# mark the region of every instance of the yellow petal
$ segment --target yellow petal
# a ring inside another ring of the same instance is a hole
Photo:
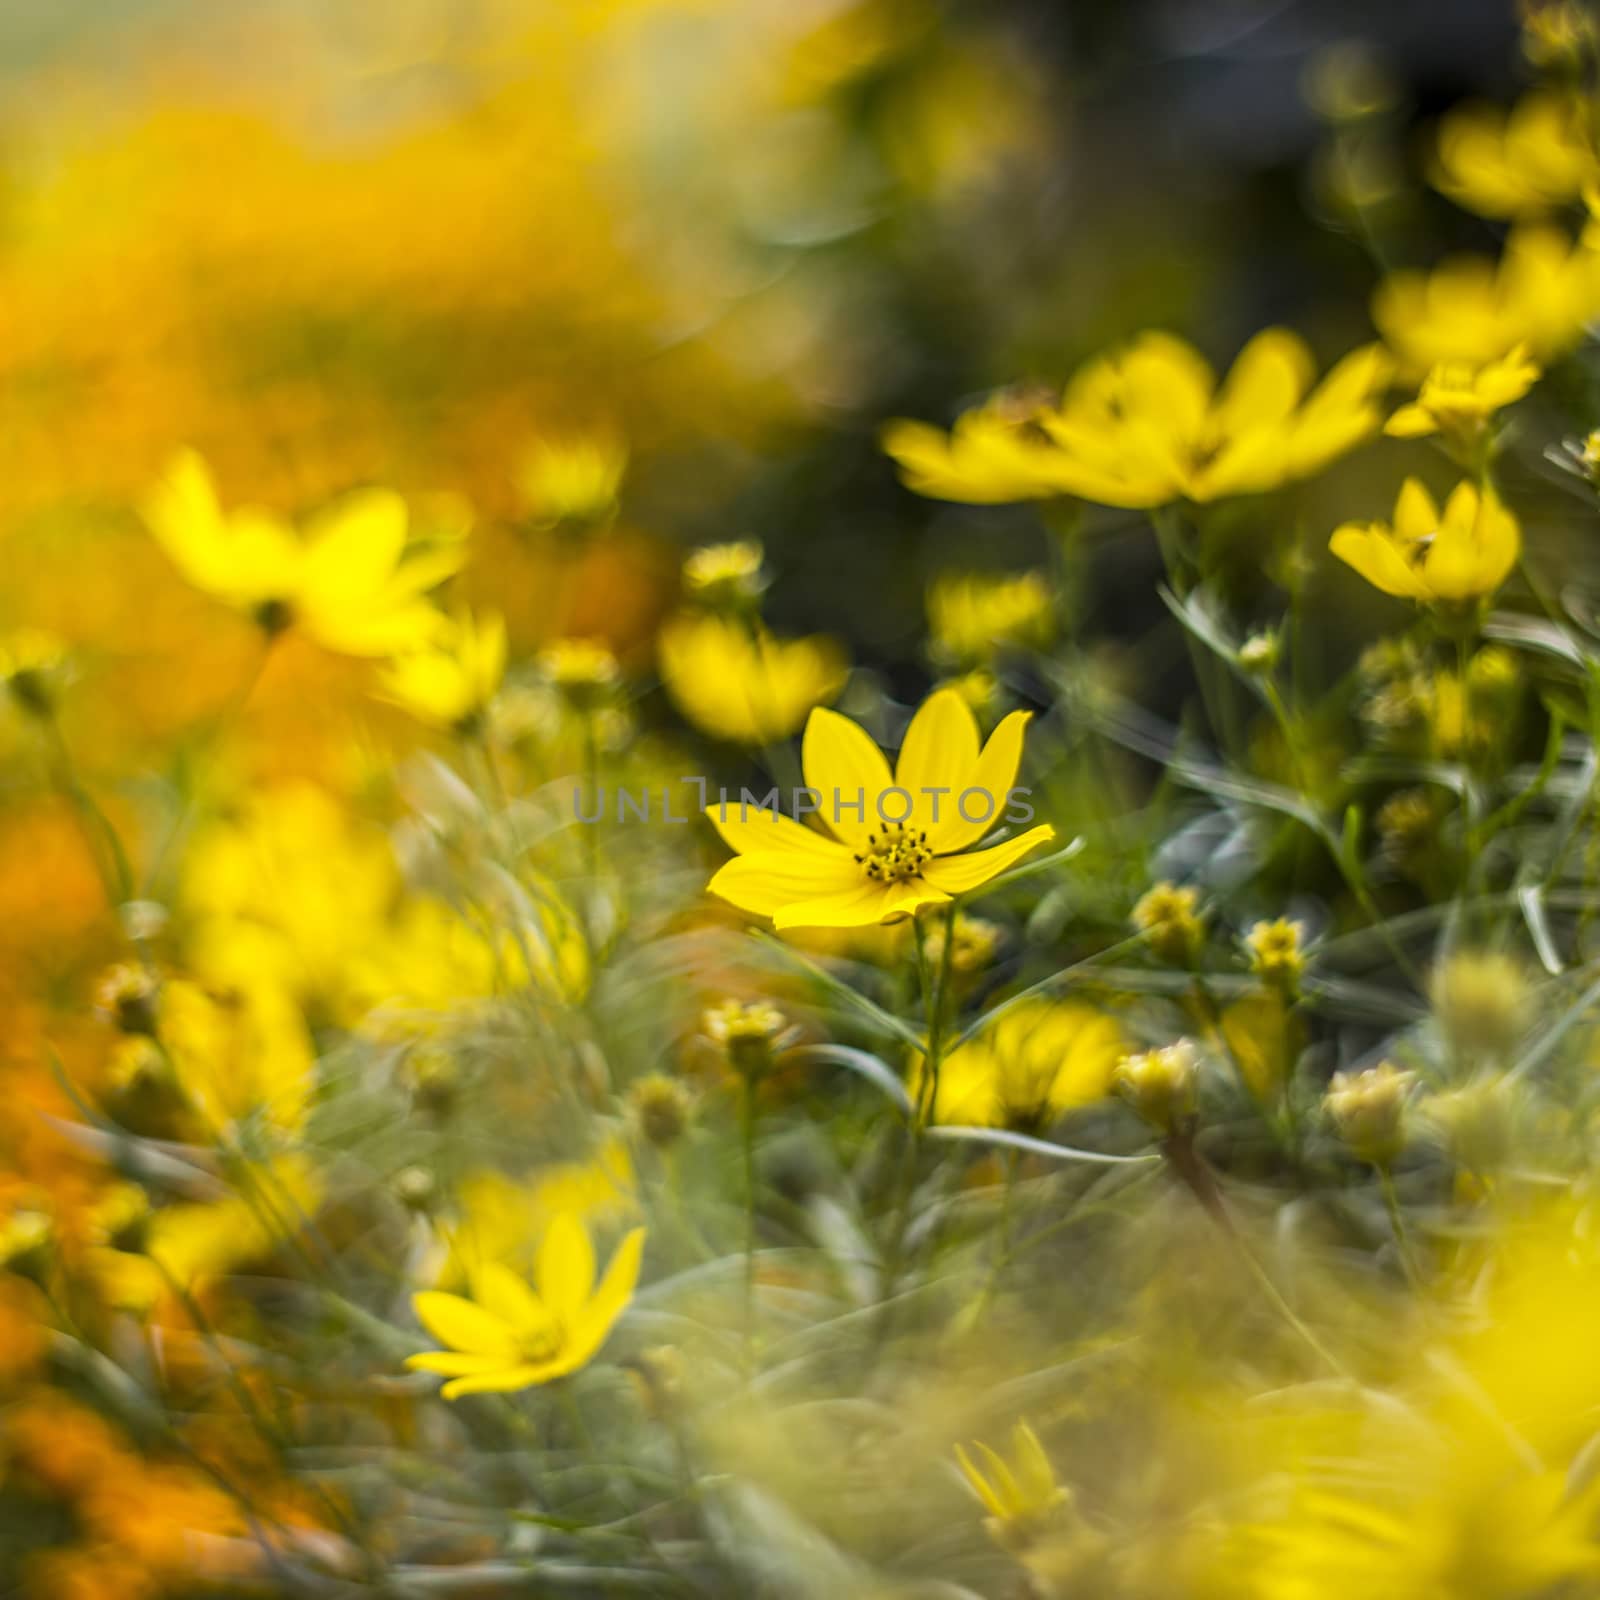
[[[899,753],[894,783],[913,797],[913,807],[906,827],[926,831],[930,845],[937,851],[945,829],[957,820],[956,798],[970,779],[979,759],[979,733],[975,718],[965,699],[953,689],[941,689],[928,698],[913,717]],[[945,791],[937,796],[922,792],[928,789]]]
[[[1421,579],[1408,563],[1392,536],[1380,526],[1351,523],[1336,530],[1330,541],[1329,550],[1382,592],[1402,598],[1426,599],[1428,591]]]
[[[312,520],[307,529],[307,556],[305,581],[308,603],[315,605],[378,594],[393,575],[404,550],[407,532],[407,514],[404,501],[390,490],[372,489],[351,493]]]
[[[548,1327],[552,1319],[550,1310],[540,1301],[526,1281],[501,1262],[489,1260],[469,1273],[473,1299],[480,1307],[518,1333],[524,1333],[531,1329]]]
[[[850,888],[830,896],[813,898],[792,902],[773,914],[774,927],[778,929],[870,926],[884,921],[893,901],[893,891],[889,886],[876,882],[862,882],[858,877],[856,884]]]
[[[1288,328],[1268,328],[1251,339],[1236,359],[1217,396],[1215,413],[1224,433],[1256,428],[1284,420],[1291,414],[1310,385],[1316,366],[1304,340]]]
[[[1424,437],[1437,432],[1437,424],[1431,412],[1420,405],[1413,403],[1402,407],[1394,413],[1385,425],[1384,432],[1390,436],[1407,438]]]
[[[477,1355],[512,1355],[516,1347],[513,1331],[506,1323],[470,1301],[455,1295],[434,1291],[424,1291],[413,1296],[413,1307],[423,1326],[443,1344],[459,1351]]]
[[[595,1293],[570,1331],[566,1356],[577,1367],[588,1361],[600,1348],[632,1298],[636,1289],[641,1263],[646,1230],[637,1227],[628,1233],[618,1246]]]
[[[969,1484],[990,1514],[997,1519],[1003,1519],[1006,1514],[1006,1509],[983,1474],[977,1469],[962,1446],[956,1445],[955,1452],[960,1468]]]
[[[587,1304],[593,1289],[596,1266],[592,1244],[581,1222],[569,1213],[562,1213],[550,1223],[540,1249],[537,1264],[539,1298],[558,1320],[570,1326]]]
[[[1424,485],[1414,477],[1408,477],[1404,482],[1397,498],[1394,517],[1394,530],[1406,540],[1420,540],[1431,536],[1437,529],[1440,521],[1439,512],[1433,498]]]
[[[1055,838],[1055,830],[1049,824],[1041,824],[1016,837],[984,850],[937,858],[924,868],[923,877],[933,886],[953,896],[976,889],[1014,864],[1034,848]]]
[[[836,858],[786,850],[755,853],[738,857],[721,867],[708,884],[709,890],[742,910],[758,915],[773,916],[786,906],[839,894],[860,884],[863,875],[859,866],[843,852]]]
[[[406,1358],[405,1365],[408,1369],[425,1371],[447,1377],[464,1377],[504,1370],[506,1363],[505,1355],[476,1355],[451,1351],[439,1352],[435,1351],[416,1354]]]
[[[1018,710],[1009,714],[993,732],[956,793],[946,801],[936,839],[930,830],[930,841],[938,853],[955,852],[974,842],[993,829],[1004,817],[1021,760],[1024,737],[1032,713]],[[963,808],[962,794],[972,795]]]
[[[886,759],[871,738],[857,723],[825,707],[813,710],[806,724],[802,747],[802,762],[807,786],[821,795],[821,816],[833,832],[848,843],[860,843],[880,825],[876,812],[877,797],[893,785]],[[839,800],[851,805],[859,797],[864,797],[864,819],[859,821],[851,812],[841,812]]]
[[[512,1392],[563,1376],[575,1369],[573,1364],[564,1356],[555,1360],[538,1364],[521,1363],[507,1366],[501,1370],[457,1378],[441,1387],[441,1395],[448,1400],[475,1393]]]
[[[728,845],[740,855],[749,854],[794,851],[833,860],[850,860],[848,849],[839,842],[780,813],[735,801],[709,806],[705,814]]]

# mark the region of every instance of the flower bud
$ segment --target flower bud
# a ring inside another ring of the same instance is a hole
[[[1378,1167],[1388,1167],[1405,1146],[1404,1117],[1406,1101],[1415,1080],[1413,1074],[1399,1070],[1386,1060],[1375,1067],[1354,1073],[1336,1072],[1324,1097],[1324,1107],[1341,1139],[1359,1159]]]
[[[1117,1091],[1145,1122],[1166,1136],[1183,1130],[1195,1117],[1198,1101],[1198,1059],[1193,1045],[1184,1038],[1169,1045],[1125,1056],[1116,1069],[1113,1082]]]
[[[641,1138],[654,1148],[663,1150],[671,1147],[686,1133],[693,1114],[693,1097],[685,1085],[665,1073],[651,1073],[635,1081],[627,1095],[629,1119]]]
[[[1198,909],[1198,893],[1194,888],[1163,881],[1155,885],[1135,904],[1131,916],[1132,926],[1144,935],[1151,950],[1159,959],[1171,965],[1187,967],[1194,964],[1204,944],[1205,931]]]
[[[1440,1029],[1453,1052],[1463,1059],[1502,1060],[1512,1053],[1527,1023],[1532,994],[1523,968],[1509,956],[1490,952],[1461,951],[1446,958],[1434,969],[1429,982],[1429,994]]]

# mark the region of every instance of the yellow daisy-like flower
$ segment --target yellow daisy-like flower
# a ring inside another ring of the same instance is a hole
[[[1485,104],[1470,104],[1453,109],[1440,124],[1431,181],[1443,193],[1467,209],[1499,220],[1546,212],[1571,203],[1600,173],[1600,162],[1585,129],[1585,108],[1567,93],[1535,91],[1508,110]]]
[[[712,614],[684,614],[666,623],[658,639],[660,673],[669,695],[681,713],[701,731],[729,742],[755,747],[792,736],[815,706],[832,699],[842,689],[849,670],[842,649],[829,638],[777,639],[762,626]]]
[[[1008,809],[1030,713],[1012,712],[981,747],[976,719],[959,693],[941,689],[924,702],[907,731],[893,775],[882,752],[860,725],[823,707],[811,712],[802,747],[804,775],[826,834],[771,810],[725,802],[706,813],[739,857],[716,872],[709,889],[741,909],[772,918],[777,928],[858,926],[893,921],[980,887],[1056,834],[1043,824],[985,850],[969,850],[997,824]]]
[[[379,692],[420,720],[443,727],[469,727],[483,715],[499,687],[504,674],[507,648],[504,620],[496,615],[476,619],[463,610],[447,621],[434,641],[394,659],[384,670]]]
[[[884,433],[884,447],[901,465],[909,487],[933,497],[972,502],[999,502],[1067,495],[1124,508],[1153,508],[1180,499],[1198,502],[1267,491],[1316,472],[1375,432],[1381,421],[1377,400],[1390,375],[1390,360],[1376,344],[1351,352],[1314,388],[1315,362],[1303,339],[1288,329],[1270,327],[1249,342],[1220,386],[1211,365],[1185,340],[1152,331],[1085,366],[1069,382],[1059,405],[992,403],[959,419],[951,435],[918,423],[894,422]]]
[[[930,633],[935,653],[943,660],[960,664],[985,661],[1007,645],[1033,645],[1046,643],[1053,628],[1054,599],[1047,576],[1037,571],[1018,574],[980,574],[948,575],[937,580],[929,591],[927,602]]]
[[[1534,360],[1546,364],[1578,343],[1588,322],[1600,311],[1600,253],[1585,243],[1574,244],[1559,228],[1524,226],[1511,232],[1499,262],[1473,255],[1453,257],[1430,272],[1404,270],[1389,274],[1377,288],[1372,301],[1372,319],[1405,372],[1416,378],[1445,361],[1485,365],[1523,345]]]
[[[1415,478],[1406,479],[1397,499],[1392,523],[1345,523],[1331,537],[1330,550],[1383,592],[1425,603],[1464,604],[1492,594],[1509,574],[1520,554],[1519,523],[1491,491],[1481,495],[1471,482],[1460,483],[1440,510],[1426,488]]]
[[[1014,1006],[978,1037],[948,1054],[941,1065],[933,1117],[937,1123],[999,1127],[1028,1132],[1044,1129],[1068,1111],[1109,1097],[1117,1067],[1130,1045],[1113,1018],[1084,1002],[1040,999]]]
[[[441,1392],[446,1400],[470,1393],[515,1391],[561,1378],[585,1366],[599,1350],[633,1296],[640,1265],[645,1230],[635,1228],[623,1239],[597,1286],[594,1248],[580,1220],[566,1213],[552,1222],[538,1254],[535,1289],[505,1266],[489,1261],[471,1273],[472,1299],[432,1290],[414,1295],[413,1304],[420,1322],[448,1349],[407,1357],[407,1367],[449,1377]]]
[[[1541,368],[1527,357],[1526,345],[1519,344],[1504,356],[1484,363],[1446,362],[1433,367],[1421,386],[1417,400],[1398,409],[1385,426],[1385,433],[1398,437],[1420,437],[1441,433],[1465,442],[1480,434],[1495,413],[1526,395],[1541,377]]]
[[[302,535],[279,517],[252,507],[223,512],[206,465],[195,452],[183,452],[174,461],[145,506],[150,529],[184,577],[198,589],[251,616],[269,633],[295,626],[328,650],[355,656],[383,656],[417,648],[435,638],[443,620],[424,596],[460,568],[465,555],[457,538],[423,547],[409,544],[406,503],[390,490],[372,489],[351,493],[311,519]]]
[[[536,526],[548,528],[590,529],[599,527],[614,517],[628,462],[628,449],[613,437],[599,435],[583,438],[538,441],[528,450],[517,472],[517,486],[531,521]]]

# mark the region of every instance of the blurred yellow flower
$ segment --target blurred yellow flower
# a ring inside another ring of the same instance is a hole
[[[1544,89],[1529,94],[1508,110],[1476,103],[1456,107],[1441,120],[1430,177],[1437,188],[1465,208],[1491,218],[1511,218],[1546,212],[1574,202],[1586,186],[1600,176],[1600,165],[1588,127],[1588,109],[1571,94]]]
[[[424,597],[461,567],[465,555],[458,537],[409,547],[406,502],[387,489],[354,491],[311,518],[302,536],[283,519],[253,507],[223,513],[205,462],[191,451],[175,459],[146,503],[145,516],[150,529],[184,577],[198,589],[251,616],[269,633],[295,626],[328,650],[358,656],[382,656],[414,648],[434,638],[442,619]]]
[[[658,641],[660,671],[667,692],[681,713],[702,732],[730,742],[759,747],[788,737],[799,728],[813,708],[837,696],[849,672],[842,649],[832,640],[819,636],[796,639],[775,639],[763,626],[717,616],[683,614],[663,625]]]
[[[1406,1105],[1417,1080],[1414,1073],[1399,1070],[1392,1062],[1384,1061],[1375,1066],[1356,1072],[1335,1072],[1324,1097],[1324,1109],[1339,1136],[1359,1159],[1386,1168],[1404,1148]]]
[[[535,1290],[508,1268],[490,1261],[471,1274],[472,1300],[433,1290],[412,1297],[418,1319],[448,1350],[412,1355],[405,1365],[449,1377],[441,1392],[447,1400],[471,1393],[513,1391],[554,1380],[582,1368],[598,1352],[633,1295],[639,1272],[645,1230],[633,1229],[621,1242],[597,1286],[594,1250],[581,1220],[564,1214],[552,1222],[538,1253]]]
[[[1069,495],[1113,506],[1150,509],[1180,499],[1200,502],[1269,490],[1317,472],[1379,429],[1378,398],[1391,373],[1384,350],[1373,344],[1349,353],[1314,389],[1315,362],[1303,339],[1285,328],[1269,328],[1250,340],[1219,387],[1214,370],[1190,344],[1167,333],[1149,332],[1082,368],[1069,382],[1059,405],[1038,404],[1022,409],[995,401],[963,417],[949,436],[921,424],[897,422],[884,431],[884,447],[901,464],[909,487],[942,499],[997,502]]]
[[[936,656],[957,665],[989,660],[997,650],[1010,645],[1041,645],[1047,642],[1053,629],[1054,597],[1044,573],[1029,572],[1015,575],[948,575],[937,580],[928,592],[927,607],[931,640]]]
[[[1491,491],[1481,495],[1474,484],[1464,480],[1452,493],[1441,511],[1428,491],[1417,479],[1407,478],[1397,499],[1392,523],[1347,523],[1334,532],[1329,549],[1384,593],[1429,604],[1459,604],[1474,602],[1494,592],[1509,574],[1520,554],[1520,531],[1516,520]]]
[[[741,540],[695,548],[684,560],[682,574],[685,592],[698,603],[714,608],[740,610],[751,606],[767,587],[767,579],[763,570],[764,552],[762,544],[755,540]]]
[[[1198,889],[1192,886],[1176,884],[1163,880],[1152,886],[1135,904],[1130,915],[1130,923],[1141,934],[1159,959],[1177,966],[1191,966],[1205,943],[1205,930]]]
[[[324,1184],[304,1156],[290,1154],[267,1161],[252,1161],[247,1172],[242,1174],[236,1192],[217,1202],[169,1205],[153,1213],[149,1223],[145,1254],[186,1290],[199,1282],[265,1259],[280,1244],[300,1233],[320,1204]]]
[[[910,723],[893,776],[882,753],[859,724],[820,707],[807,722],[802,754],[805,777],[829,832],[815,831],[777,812],[731,803],[710,807],[707,814],[737,855],[712,878],[709,889],[743,910],[773,918],[776,928],[847,927],[896,920],[982,886],[1056,834],[1049,825],[1039,825],[986,850],[967,849],[993,829],[1009,805],[1030,713],[1010,713],[980,750],[978,725],[966,702],[950,689],[929,696]]]
[[[941,1063],[932,1119],[943,1124],[1001,1127],[1024,1132],[1041,1132],[1071,1109],[1105,1099],[1111,1092],[1114,1072],[1130,1045],[1116,1021],[1085,1002],[1036,999],[1015,1006],[973,1040],[950,1052]],[[917,1078],[924,1065],[918,1056]]]
[[[1440,433],[1465,444],[1480,435],[1494,414],[1524,396],[1539,380],[1542,370],[1527,358],[1526,347],[1520,344],[1504,356],[1484,363],[1448,362],[1433,367],[1423,381],[1417,400],[1398,409],[1385,426],[1385,433],[1398,437],[1420,437]]]
[[[1036,1434],[1026,1422],[1018,1421],[1013,1429],[1009,1462],[982,1440],[973,1444],[981,1466],[959,1444],[954,1448],[962,1474],[989,1514],[991,1531],[1001,1543],[1020,1543],[1039,1532],[1050,1516],[1067,1501],[1067,1493],[1057,1483],[1050,1463]]]
[[[1600,253],[1584,243],[1573,244],[1559,228],[1526,225],[1511,232],[1499,262],[1472,255],[1450,258],[1430,272],[1407,269],[1389,274],[1373,294],[1372,319],[1405,372],[1416,378],[1444,362],[1485,365],[1524,345],[1532,359],[1544,365],[1577,344],[1587,323],[1600,311]]]
[[[1244,943],[1251,971],[1270,983],[1277,984],[1291,990],[1297,987],[1305,966],[1304,927],[1299,921],[1281,918],[1257,921],[1245,932]]]
[[[628,461],[628,450],[618,440],[597,434],[589,437],[540,440],[528,448],[515,478],[527,515],[534,526],[582,531],[602,525],[614,516]]]
[[[0,635],[0,686],[21,710],[37,715],[48,714],[53,707],[55,692],[66,672],[67,652],[63,642],[46,631],[31,628],[16,630]]]
[[[179,1088],[213,1133],[227,1131],[246,1118],[259,1117],[283,1132],[301,1127],[310,1101],[314,1072],[314,1054],[308,1030],[296,1004],[280,986],[264,976],[252,983],[216,991],[184,979],[169,980],[161,988],[157,1036]]]
[[[422,721],[463,730],[477,725],[501,683],[506,663],[506,635],[504,621],[496,614],[477,619],[463,609],[445,621],[435,638],[421,647],[398,656],[385,666],[380,682],[380,693]]]

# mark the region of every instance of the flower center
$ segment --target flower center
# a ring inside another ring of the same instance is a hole
[[[925,831],[908,831],[904,823],[894,823],[877,832],[868,835],[866,850],[855,854],[854,860],[861,864],[869,880],[885,883],[899,883],[918,875],[933,855]]]
[[[564,1329],[555,1317],[549,1317],[540,1323],[524,1327],[518,1331],[517,1345],[519,1353],[525,1362],[538,1363],[554,1357],[561,1349],[565,1341]]]

